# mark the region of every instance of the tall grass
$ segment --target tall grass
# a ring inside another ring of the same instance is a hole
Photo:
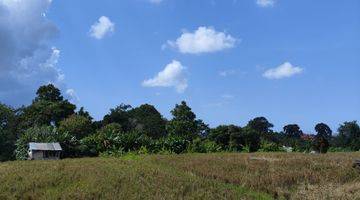
[[[133,155],[119,158],[96,158],[68,159],[57,161],[19,161],[0,163],[0,199],[273,199],[360,199],[360,172],[352,167],[352,163],[355,158],[360,158],[360,153],[331,153],[324,155],[315,155],[296,153],[217,153],[213,154],[152,155],[140,156]]]
[[[355,158],[360,158],[360,153],[331,153],[323,155],[314,155],[298,153],[260,153],[248,154],[228,153],[226,154],[200,154],[171,156],[158,156],[151,158],[158,162],[163,163],[184,171],[190,172],[202,177],[219,180],[226,183],[230,183],[270,194],[275,198],[296,199],[360,199],[360,171],[351,167]]]
[[[124,158],[98,158],[68,159],[57,161],[20,161],[0,163],[0,199],[270,199],[268,195],[250,191],[241,187],[223,183],[219,181],[202,178],[167,166],[156,164],[153,160],[146,157],[128,157]]]

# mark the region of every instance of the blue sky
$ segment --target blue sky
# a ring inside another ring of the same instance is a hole
[[[123,103],[135,106],[145,103],[153,104],[165,117],[170,118],[170,110],[182,100],[186,100],[198,116],[213,127],[222,124],[245,125],[249,119],[259,116],[266,116],[275,126],[275,130],[279,130],[288,123],[298,123],[305,132],[313,132],[314,125],[319,122],[328,123],[334,131],[341,122],[360,119],[360,2],[356,0],[339,1],[319,0],[196,0],[147,0],[95,1],[45,0],[21,1],[0,0],[0,61],[0,101],[15,106],[30,103],[38,86],[50,82],[54,83],[79,106],[84,106],[96,119],[100,119],[111,108]]]

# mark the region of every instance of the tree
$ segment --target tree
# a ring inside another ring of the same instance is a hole
[[[269,133],[271,127],[272,129],[273,125],[264,117],[256,117],[248,122],[248,127],[249,127],[256,131],[262,135],[267,135],[265,134]]]
[[[104,116],[102,123],[103,123],[103,126],[108,125],[106,124],[116,123],[120,124],[123,130],[125,131],[129,131],[132,129],[132,125],[130,119],[129,110],[131,109],[131,105],[121,104],[120,105],[113,109],[110,109],[110,113]]]
[[[153,105],[145,104],[140,106],[129,111],[130,118],[135,130],[145,133],[147,135],[152,138],[158,138],[162,137],[166,135],[165,124],[166,126],[166,121],[162,116],[156,109]]]
[[[338,133],[339,133],[336,139],[339,144],[339,146],[346,148],[349,148],[354,151],[359,151],[360,149],[360,127],[357,123],[357,121],[353,121],[349,122],[345,122],[339,126],[341,127],[338,128]]]
[[[72,136],[77,137],[75,138],[80,139],[86,136],[91,134],[93,131],[91,121],[86,117],[78,115],[71,115],[71,116],[63,120],[59,123],[59,127],[58,131],[62,133],[68,133]]]
[[[244,136],[245,141],[245,145],[249,148],[249,152],[255,152],[259,150],[261,143],[260,133],[252,128],[248,126],[247,126],[242,129]]]
[[[241,151],[243,147],[244,145],[245,147],[245,139],[242,133],[241,127],[240,127],[233,125],[222,125],[210,130],[208,137],[210,140],[215,142],[223,148],[221,149],[227,149]]]
[[[37,96],[34,101],[36,102],[39,101],[49,101],[54,102],[63,101],[63,96],[61,96],[61,93],[59,89],[57,88],[52,84],[50,84],[46,85],[40,86],[36,93],[37,95]]]
[[[20,117],[21,121],[21,127],[24,129],[35,126],[50,125],[57,125],[62,120],[75,113],[76,106],[68,101],[69,100],[64,100],[61,95],[60,90],[51,84],[40,87],[37,92],[37,97],[33,101],[31,105],[27,107],[21,109],[21,113]]]
[[[89,113],[90,112],[85,111],[84,107],[81,107],[77,113],[76,112],[77,115],[85,117],[91,121],[93,120],[93,119]]]
[[[315,130],[317,133],[317,135],[323,137],[328,140],[331,139],[332,133],[332,131],[329,126],[324,123],[319,123],[315,126]]]
[[[290,124],[285,126],[284,125],[283,129],[285,136],[289,138],[296,138],[296,139],[300,138],[303,133],[300,128],[297,124]]]
[[[0,161],[3,161],[10,160],[14,159],[14,155],[13,153],[15,149],[16,133],[16,118],[15,111],[11,108],[5,105],[0,103]]]
[[[315,126],[315,128],[317,135],[315,136],[314,145],[314,149],[319,152],[322,153],[326,153],[329,147],[329,140],[330,140],[332,135],[332,131],[329,127],[329,126],[323,123],[320,123]]]
[[[203,135],[206,135],[206,131],[208,130],[208,126],[205,124],[200,120],[196,120],[196,115],[192,112],[191,108],[187,105],[185,101],[182,101],[181,104],[176,104],[174,109],[171,112],[173,116],[173,119],[167,123],[166,130],[167,130],[169,134],[183,137],[190,140],[194,139],[195,137],[199,137]]]

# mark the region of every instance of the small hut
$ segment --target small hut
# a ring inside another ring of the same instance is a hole
[[[36,143],[30,142],[29,145],[28,155],[30,160],[56,160],[60,159],[60,156],[62,149],[59,143]]]

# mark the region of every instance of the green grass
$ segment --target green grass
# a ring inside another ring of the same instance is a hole
[[[66,159],[58,161],[19,161],[0,163],[0,199],[271,199],[275,198],[290,199],[360,199],[360,171],[351,167],[353,159],[360,158],[360,153],[331,153],[324,155],[313,155],[297,153],[218,153],[214,154],[151,155],[138,156],[130,154],[120,158],[96,158]]]

